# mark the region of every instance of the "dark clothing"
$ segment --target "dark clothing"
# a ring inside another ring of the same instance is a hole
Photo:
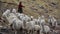
[[[23,13],[23,11],[22,7],[24,7],[20,1],[18,8],[18,12],[21,13]]]
[[[21,13],[23,13],[23,9],[22,8],[18,8],[18,12]]]

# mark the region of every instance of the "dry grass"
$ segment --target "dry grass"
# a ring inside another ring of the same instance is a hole
[[[30,0],[19,0],[22,1],[24,6],[26,7],[23,9],[24,13],[30,16],[32,15],[33,16],[36,18],[41,15],[40,13],[44,14],[48,14],[56,17],[60,19],[60,6],[59,8],[60,4],[60,0],[34,0],[36,1]],[[0,0],[0,1],[12,3],[15,3],[16,5],[17,6],[19,2],[18,0]],[[53,6],[53,7],[49,4],[53,3],[51,2],[56,3],[56,6]],[[32,8],[32,11],[30,7],[34,7],[34,9],[39,9],[37,11],[33,10]],[[45,9],[46,10],[39,8],[39,6],[43,6]],[[48,11],[48,13],[45,13],[45,11]],[[57,7],[57,8],[56,9],[56,7]]]

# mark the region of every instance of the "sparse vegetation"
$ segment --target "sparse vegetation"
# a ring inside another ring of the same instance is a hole
[[[7,3],[15,3],[11,5],[11,4],[9,5],[9,4],[6,4],[5,8],[7,8],[7,5],[8,5],[8,8],[12,8],[12,7],[17,9],[17,6],[19,4],[19,1],[22,1],[24,6],[25,6],[25,8],[23,8],[23,10],[25,14],[29,15],[30,17],[31,15],[34,16],[36,18],[41,15],[40,13],[42,13],[42,14],[48,14],[56,17],[56,18],[60,19],[60,7],[59,7],[60,6],[60,2],[59,2],[60,0],[0,0],[0,1],[2,1],[2,2],[7,2]],[[34,10],[33,9],[31,10],[31,8],[30,7],[34,7],[35,9],[39,9],[37,11]],[[42,9],[38,7],[43,6],[45,9]],[[45,12],[48,11],[48,13]],[[15,6],[14,4],[16,4]],[[54,7],[53,5],[55,5]],[[33,1],[35,1],[33,2]],[[51,3],[53,3],[51,4]],[[54,4],[52,5],[52,4]],[[45,10],[47,10],[45,11]],[[41,12],[39,13],[39,12]],[[5,4],[4,4],[5,5]],[[13,5],[13,6],[12,5]],[[13,7],[14,6],[14,7]]]

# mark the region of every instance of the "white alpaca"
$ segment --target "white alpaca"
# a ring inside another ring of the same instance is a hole
[[[35,22],[33,21],[28,22],[26,24],[26,28],[30,30],[34,28]]]
[[[35,20],[36,25],[39,25],[38,19],[33,19],[34,22]]]
[[[40,29],[40,34],[43,33],[48,34],[50,31],[50,27],[46,25],[40,26],[41,30]]]
[[[13,21],[13,28],[17,30],[18,30],[23,27],[23,21],[22,21],[18,19],[17,19]]]
[[[35,27],[33,28],[37,31],[40,30],[40,26],[38,25],[34,25]]]
[[[16,9],[14,9],[13,8],[12,13],[16,13]]]
[[[10,13],[8,17],[7,18],[8,22],[9,20],[9,24],[12,24],[13,22],[13,20],[17,19],[17,16],[14,15],[16,14]]]
[[[22,19],[25,15],[23,13],[19,14],[21,13],[16,13],[16,15],[21,21]]]
[[[8,17],[7,18],[7,19],[9,23],[8,25],[9,25],[13,24],[12,28],[15,30],[15,34],[18,33],[16,31],[23,27],[23,21],[19,20],[15,14],[14,13],[10,13]]]
[[[31,20],[32,19],[28,16],[22,13],[20,13],[22,14],[18,13],[16,14],[19,19],[23,21],[27,21],[26,22]]]
[[[45,23],[46,25],[45,18],[42,14],[42,16],[38,18],[38,22],[40,26],[41,30],[40,29],[40,34],[43,33],[43,30]]]
[[[10,10],[8,8],[2,15],[2,17],[6,18],[9,14],[10,12]]]
[[[35,25],[33,33],[38,34],[40,34],[40,29],[41,29],[39,25]]]
[[[31,22],[32,21],[34,17],[33,16],[29,17],[31,18]]]
[[[26,15],[21,19],[21,20],[26,22],[31,21],[31,18]]]
[[[47,34],[48,34],[49,31],[50,33],[50,27],[46,25],[44,25],[44,32]]]
[[[8,8],[2,15],[2,18],[6,21],[3,23],[8,23],[7,19],[8,15],[9,17],[10,11]]]
[[[12,24],[12,28],[15,30],[15,34],[17,34],[17,30],[21,30],[19,29],[23,28],[23,21],[22,21],[18,19],[14,20]]]
[[[57,21],[54,17],[50,16],[49,15],[48,23],[51,23],[52,26],[57,26]]]
[[[46,24],[44,16],[40,16],[42,17],[39,17],[38,21],[41,26],[43,23],[43,25]]]
[[[31,21],[26,23],[26,29],[29,30],[27,31],[31,33],[32,34],[32,31],[34,31],[34,29],[35,25],[34,27],[35,23],[34,21]],[[31,32],[30,32],[30,31],[31,31]]]
[[[53,17],[52,21],[52,25],[55,26],[57,26],[57,20]]]

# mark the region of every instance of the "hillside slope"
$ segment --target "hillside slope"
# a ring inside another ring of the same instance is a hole
[[[52,16],[55,16],[56,18],[60,19],[60,7],[59,6],[60,6],[60,0],[0,0],[0,1],[2,1],[2,2],[8,2],[1,5],[4,5],[4,8],[16,8],[17,9],[17,6],[19,4],[19,1],[22,1],[23,5],[25,6],[25,8],[23,8],[24,13],[28,15],[31,16],[31,15],[37,18],[38,16],[40,16],[40,15],[45,15],[46,17],[47,15],[52,15]],[[13,3],[13,4],[7,4],[7,3]],[[9,6],[7,7],[7,5]],[[14,5],[15,4],[15,5]],[[3,7],[3,6],[2,7]]]

